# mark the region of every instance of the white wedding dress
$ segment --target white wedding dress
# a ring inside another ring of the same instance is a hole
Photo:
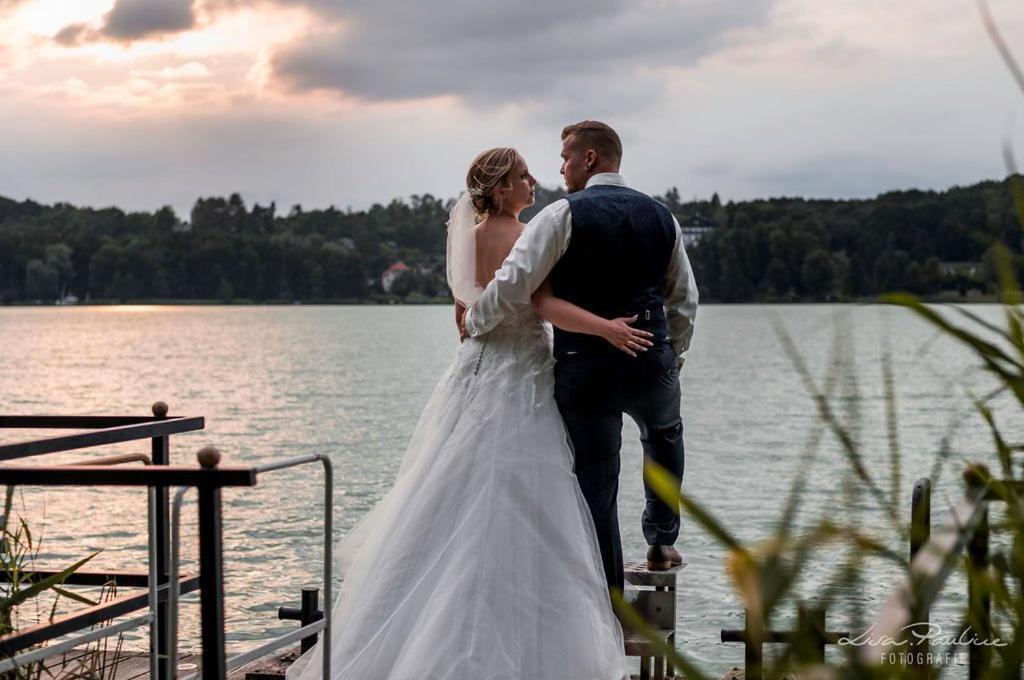
[[[335,680],[620,680],[626,673],[622,632],[611,608],[592,521],[572,469],[572,456],[564,426],[554,400],[550,328],[526,305],[484,337],[464,341],[421,415],[393,487],[339,545],[344,580],[333,610],[331,673]],[[290,667],[288,680],[308,680],[321,677],[321,643]]]

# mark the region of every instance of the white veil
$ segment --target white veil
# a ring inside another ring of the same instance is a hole
[[[470,194],[464,191],[450,210],[447,238],[447,279],[454,298],[469,308],[479,297],[483,291],[476,278],[476,246],[475,237],[476,215]]]

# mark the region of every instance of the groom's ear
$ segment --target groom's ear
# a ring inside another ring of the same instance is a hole
[[[588,148],[584,155],[584,165],[587,172],[591,172],[597,164],[598,160],[598,153],[592,148]]]

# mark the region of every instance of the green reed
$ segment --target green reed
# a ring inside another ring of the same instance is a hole
[[[67,578],[92,560],[99,552],[90,554],[58,572],[41,579],[34,576],[42,541],[22,515],[13,514],[15,488],[9,485],[5,488],[3,510],[0,519],[0,571],[4,576],[0,585],[0,636],[15,632],[25,625],[34,625],[46,621],[51,621],[56,617],[60,603],[66,599],[89,607],[111,599],[117,595],[116,585],[112,583],[102,586],[98,602],[63,586]],[[113,678],[122,657],[123,638],[119,634],[115,639],[103,638],[80,648],[73,654],[64,654],[57,658],[24,666],[10,673],[9,677],[18,680],[39,680],[50,677],[102,679]],[[49,605],[44,609],[43,603],[50,599]]]

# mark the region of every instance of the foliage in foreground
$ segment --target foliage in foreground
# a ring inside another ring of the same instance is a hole
[[[0,635],[5,635],[39,623],[54,620],[62,599],[93,607],[99,602],[64,587],[66,579],[91,561],[98,553],[93,553],[45,578],[38,579],[30,573],[35,569],[42,542],[22,516],[15,517],[12,513],[15,488],[8,485],[5,489],[3,510],[0,516],[0,572],[4,576],[0,581]],[[74,654],[66,654],[46,662],[38,662],[16,669],[11,675],[12,680],[39,680],[50,677],[102,679],[115,677],[121,657],[122,635],[113,639],[104,638],[83,646]],[[117,596],[116,586],[108,585],[101,589],[99,603]],[[46,599],[50,600],[49,606],[44,609],[42,604]]]
[[[910,563],[901,553],[890,550],[891,537],[905,545],[910,533],[899,504],[905,495],[893,374],[888,351],[882,354],[889,450],[888,485],[873,476],[858,436],[857,398],[835,398],[847,334],[837,328],[828,375],[818,386],[787,332],[777,329],[782,345],[818,409],[819,426],[812,432],[774,533],[755,545],[744,544],[694,498],[676,491],[679,482],[649,461],[644,476],[660,495],[683,512],[727,550],[727,571],[747,613],[754,641],[764,641],[766,627],[774,616],[794,608],[827,607],[842,592],[863,583],[865,561],[878,558],[896,565],[910,578]],[[1024,444],[1007,440],[992,404],[997,397],[1009,402],[1008,415],[1018,421],[1024,413],[1024,313],[1019,275],[1021,234],[1024,230],[1024,181],[1016,171],[1011,153],[1007,149],[1008,183],[1018,229],[1009,241],[1016,249],[996,244],[989,252],[998,283],[1002,320],[997,324],[963,308],[938,309],[909,293],[884,294],[881,301],[907,310],[973,354],[996,385],[986,395],[970,395],[977,416],[983,419],[991,434],[992,466],[969,464],[964,471],[991,491],[992,505],[1002,506],[1004,519],[990,528],[1009,539],[990,545],[989,565],[978,568],[965,558],[957,563],[977,601],[990,600],[992,617],[987,617],[964,596],[960,619],[960,632],[973,631],[979,640],[1000,641],[1000,645],[986,648],[976,675],[982,678],[1019,678],[1024,657],[1024,503],[1018,487],[1023,477],[1015,472],[1014,454],[1024,450]],[[871,535],[851,516],[844,522],[822,517],[800,533],[793,528],[808,469],[824,430],[836,439],[846,462],[849,479],[841,506],[848,511],[861,496],[867,496],[887,524],[884,537]],[[805,624],[808,617],[797,617],[796,639],[765,671],[766,677],[778,678],[794,672],[834,678],[904,678],[941,677],[948,668],[937,663],[928,668],[926,676],[902,664],[886,665],[866,663],[855,647],[843,647],[843,663],[822,665],[813,651],[820,632]],[[799,600],[800,584],[816,551],[826,547],[845,551],[843,563],[810,605]],[[984,2],[980,4],[986,28],[1024,93],[1024,75],[995,26]],[[939,595],[923,579],[909,578],[914,612],[927,611]],[[935,481],[951,463],[950,429],[940,443],[929,477]],[[706,677],[674,649],[663,650],[691,678]],[[617,602],[624,619],[644,629],[635,612],[620,597]],[[861,611],[854,611],[855,636],[869,627]]]

